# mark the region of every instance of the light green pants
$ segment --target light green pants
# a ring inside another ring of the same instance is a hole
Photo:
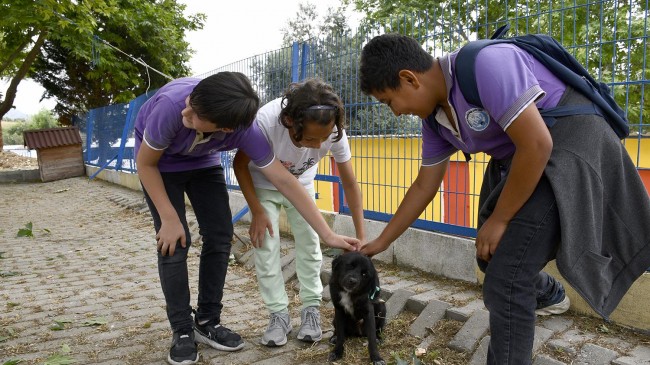
[[[266,189],[256,189],[257,196],[273,226],[274,237],[271,237],[267,230],[263,246],[255,249],[255,264],[258,282],[261,294],[269,313],[287,311],[289,301],[285,288],[281,265],[279,220],[281,208],[284,207],[295,240],[295,260],[297,276],[300,284],[300,289],[299,293],[303,308],[311,306],[320,306],[323,288],[320,278],[320,272],[322,261],[322,254],[318,235],[304,219],[291,203],[278,191]],[[309,194],[314,198],[314,189],[307,189]]]

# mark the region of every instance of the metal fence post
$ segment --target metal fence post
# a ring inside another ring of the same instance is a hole
[[[301,56],[300,80],[304,80],[306,77],[307,65],[309,57],[309,52],[310,48],[307,42],[304,42],[303,44]]]
[[[294,82],[298,82],[299,80],[299,47],[298,42],[293,42],[292,46],[291,67],[291,81]]]

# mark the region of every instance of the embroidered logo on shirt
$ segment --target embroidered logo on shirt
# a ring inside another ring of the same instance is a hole
[[[487,128],[488,124],[489,124],[490,118],[488,114],[484,109],[478,108],[472,108],[466,112],[465,117],[467,123],[472,130],[477,131],[481,131]]]

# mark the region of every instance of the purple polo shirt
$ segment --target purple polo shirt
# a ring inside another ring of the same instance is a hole
[[[143,141],[151,148],[164,151],[157,166],[161,172],[172,172],[192,170],[220,165],[220,156],[218,152],[241,148],[258,167],[265,167],[273,161],[274,157],[273,151],[258,125],[254,122],[251,127],[231,133],[216,132],[203,139],[201,144],[196,142],[197,131],[183,126],[181,112],[185,107],[185,99],[190,94],[201,79],[195,78],[181,78],[170,82],[162,87],[141,107],[136,118],[135,127],[135,151],[136,157],[140,146]]]
[[[457,84],[454,63],[457,51],[439,59],[447,87],[448,102],[452,107],[455,121],[448,121],[457,127],[459,136],[442,122],[435,128],[431,129],[425,120],[422,124],[422,166],[434,165],[441,162],[459,150],[470,153],[484,152],[494,158],[501,159],[511,157],[515,150],[515,146],[505,131],[526,107],[535,102],[538,108],[547,108],[556,106],[567,86],[528,53],[510,44],[496,44],[483,48],[477,56],[475,64],[477,78],[476,83],[484,108],[478,108],[465,100]],[[441,108],[437,108],[426,120],[447,120]]]

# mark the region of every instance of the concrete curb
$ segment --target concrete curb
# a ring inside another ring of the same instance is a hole
[[[40,171],[37,169],[30,169],[28,170],[12,170],[0,171],[0,183],[11,183],[34,182],[41,182]]]

